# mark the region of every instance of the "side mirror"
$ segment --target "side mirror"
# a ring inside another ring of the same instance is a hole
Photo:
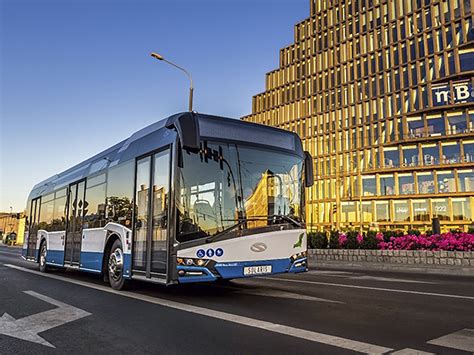
[[[313,160],[311,154],[307,151],[304,152],[305,156],[304,164],[305,178],[305,187],[309,187],[313,186],[314,182],[313,165]]]
[[[200,136],[199,121],[196,115],[192,112],[185,112],[169,117],[165,125],[169,129],[173,128],[176,130],[181,142],[181,146],[186,149],[197,151],[200,149]]]

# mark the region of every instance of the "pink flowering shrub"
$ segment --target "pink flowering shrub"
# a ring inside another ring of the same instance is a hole
[[[347,242],[347,238],[346,234],[342,233],[340,233],[339,236],[338,240],[339,246],[339,248],[344,248]]]
[[[334,231],[335,237],[335,242],[329,246],[330,248],[351,249],[366,249],[397,250],[431,250],[435,251],[439,250],[454,251],[474,251],[474,234],[471,233],[455,232],[444,233],[439,235],[413,234],[409,234],[403,235],[401,231],[391,234],[392,233],[372,232],[362,234],[356,231],[350,231],[346,233],[338,232]]]
[[[449,233],[428,236],[424,234],[418,236],[414,235],[405,235],[397,237],[391,237],[389,242],[381,241],[378,244],[378,248],[384,250],[443,250],[452,251],[456,250],[461,251],[474,251],[474,234],[464,233]]]

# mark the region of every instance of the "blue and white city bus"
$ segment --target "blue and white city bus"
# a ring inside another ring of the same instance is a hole
[[[28,224],[23,247],[23,257],[39,264],[40,271],[44,272],[51,267],[63,267],[101,274],[116,289],[121,289],[128,280],[137,279],[169,284],[223,280],[281,273],[294,273],[307,271],[307,248],[304,218],[304,188],[313,184],[312,157],[303,150],[299,137],[291,132],[243,121],[189,112],[174,115],[138,131],[125,140],[81,163],[34,186],[27,201]]]

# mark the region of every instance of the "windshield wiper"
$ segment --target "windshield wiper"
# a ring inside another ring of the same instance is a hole
[[[275,214],[273,215],[269,215],[268,218],[269,219],[273,218],[274,219],[280,218],[298,227],[303,228],[303,224],[290,217],[286,215],[279,214]]]
[[[243,218],[238,222],[228,227],[222,231],[212,236],[209,236],[206,240],[207,243],[215,241],[218,238],[222,236],[227,234],[236,228],[244,224],[249,220],[245,218]]]

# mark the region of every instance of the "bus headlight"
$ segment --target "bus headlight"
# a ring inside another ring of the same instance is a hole
[[[197,265],[200,266],[204,266],[206,263],[206,261],[202,259],[198,259],[197,261]]]
[[[187,266],[191,266],[195,264],[194,263],[193,259],[189,258],[184,260],[186,261],[185,262]]]
[[[202,267],[206,265],[209,261],[209,260],[204,259],[184,258],[177,258],[177,264],[183,266],[197,266]]]
[[[303,251],[303,252],[295,254],[291,256],[291,260],[294,261],[299,259],[304,258],[307,256],[307,251]]]

